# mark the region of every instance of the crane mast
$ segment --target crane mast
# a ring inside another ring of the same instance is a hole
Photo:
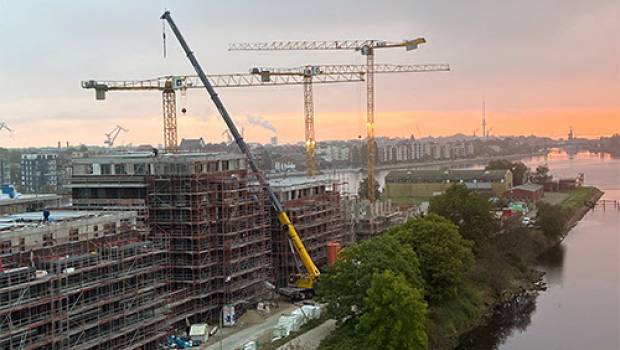
[[[264,81],[268,81],[272,77],[276,77],[290,75],[296,75],[303,76],[304,80],[304,107],[305,143],[307,174],[311,176],[315,174],[316,166],[316,144],[314,128],[314,107],[312,86],[313,78],[321,74],[326,75],[337,74],[359,74],[362,76],[367,76],[367,79],[374,78],[374,73],[394,73],[417,72],[449,71],[450,67],[446,64],[395,65],[389,64],[367,66],[369,65],[335,65],[305,66],[289,68],[253,68],[250,72],[260,75]],[[374,130],[371,130],[372,137],[367,138],[374,141]],[[372,96],[368,101],[374,101],[374,92]],[[373,107],[367,110],[374,110],[374,103]],[[373,169],[369,169],[371,173],[374,173]],[[371,118],[374,120],[374,113]],[[368,74],[370,70],[373,74]]]
[[[268,182],[264,177],[260,175],[259,170],[249,148],[242,137],[220,98],[211,84],[201,66],[182,35],[172,18],[169,11],[165,11],[161,18],[167,21],[196,72],[211,98],[221,116],[226,124],[239,148],[246,157],[251,170],[256,174],[260,185],[264,188],[277,215],[278,220],[282,226],[286,228],[290,240],[293,246],[306,270],[306,275],[296,281],[296,286],[302,288],[312,288],[316,279],[319,277],[320,273],[304,246],[295,228],[288,217],[280,201],[271,188]]]

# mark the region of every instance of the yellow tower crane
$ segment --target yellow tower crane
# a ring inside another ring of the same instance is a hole
[[[84,89],[95,89],[96,100],[105,100],[107,91],[145,91],[154,90],[162,92],[162,97],[164,128],[164,146],[166,151],[170,153],[176,152],[177,148],[176,91],[185,91],[192,88],[205,88],[198,76],[184,75],[186,76],[167,76],[142,80],[107,80],[103,81],[89,80],[80,82]],[[306,92],[308,77],[295,73],[284,73],[268,79],[252,73],[237,73],[233,74],[216,74],[207,76],[213,87],[246,87],[267,86],[304,85]],[[319,67],[312,70],[317,73],[311,78],[311,83],[325,83],[356,82],[363,81],[363,74],[358,72],[320,73]]]
[[[304,109],[305,131],[305,141],[307,172],[310,176],[314,175],[316,168],[316,155],[315,150],[316,144],[315,135],[314,108],[312,84],[313,82],[312,78],[318,74],[338,75],[339,74],[360,74],[365,76],[367,73],[367,65],[323,65],[321,66],[303,66],[291,68],[256,68],[252,69],[252,73],[261,75],[261,79],[268,81],[271,76],[296,75],[304,77]],[[383,64],[375,64],[373,68],[374,74],[393,73],[427,72],[446,71],[450,70],[449,64],[427,64],[405,65]]]
[[[366,56],[366,65],[365,69],[367,88],[367,124],[368,162],[368,197],[371,202],[375,202],[374,183],[374,170],[375,162],[374,139],[374,94],[374,77],[375,73],[374,54],[375,49],[379,49],[403,47],[409,51],[418,48],[418,46],[426,42],[425,38],[418,38],[411,40],[406,40],[398,42],[392,42],[377,40],[345,40],[323,41],[281,41],[249,43],[232,43],[228,46],[230,51],[270,51],[293,50],[350,50],[359,51],[362,55]]]

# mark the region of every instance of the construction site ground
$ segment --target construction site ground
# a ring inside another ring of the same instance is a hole
[[[210,337],[207,343],[199,349],[214,350],[225,349],[229,350],[242,349],[244,344],[252,340],[256,341],[260,344],[262,343],[271,342],[272,331],[274,327],[278,322],[279,317],[283,314],[289,313],[297,307],[289,302],[279,302],[278,308],[272,308],[268,315],[259,314],[255,309],[249,310],[239,319],[234,327],[229,327],[221,329],[214,335]]]
[[[277,348],[277,350],[317,350],[322,340],[330,334],[336,327],[336,320],[331,319],[324,322],[320,325],[306,332],[291,340],[285,344]]]

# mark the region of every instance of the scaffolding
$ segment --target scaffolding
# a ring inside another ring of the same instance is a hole
[[[265,196],[262,191],[255,190],[248,185],[247,171],[241,169],[209,173],[198,172],[194,174],[154,176],[150,178],[148,197],[150,238],[166,247],[170,261],[170,281],[173,291],[170,298],[170,325],[176,327],[191,322],[203,322],[209,319],[217,319],[221,308],[226,304],[236,304],[236,312],[242,312],[244,308],[258,302],[265,289],[263,283],[270,278],[270,262],[269,258],[270,226]]]
[[[327,256],[326,247],[328,242],[339,242],[343,247],[353,242],[352,228],[350,220],[344,207],[341,202],[341,197],[338,192],[325,190],[324,185],[313,191],[309,188],[301,191],[304,195],[299,199],[285,201],[284,206],[288,215],[298,232],[307,250],[317,266],[325,266],[327,262]],[[299,271],[287,235],[275,221],[272,225],[272,253],[276,285],[282,287],[290,283],[291,276]]]
[[[168,284],[162,277],[165,261],[164,250],[153,242],[143,240],[141,233],[122,223],[102,237],[90,238],[86,235],[87,229],[79,227],[80,222],[76,222],[76,228],[83,233],[69,241],[46,247],[38,247],[10,255],[10,265],[19,266],[0,272],[0,349],[155,349],[157,343],[162,341],[168,331],[164,313]]]

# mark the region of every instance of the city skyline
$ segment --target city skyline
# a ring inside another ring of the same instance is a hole
[[[376,136],[397,137],[462,134],[481,133],[482,99],[486,99],[488,125],[494,135],[536,134],[540,136],[565,137],[571,125],[579,138],[609,135],[620,131],[620,82],[618,61],[618,9],[613,0],[599,0],[584,5],[577,1],[555,1],[508,4],[480,1],[464,4],[391,1],[379,7],[344,0],[336,4],[319,0],[312,6],[271,1],[261,6],[234,1],[226,4],[187,2],[170,6],[208,73],[246,72],[253,66],[296,66],[306,64],[363,63],[361,55],[351,52],[227,52],[228,42],[277,40],[400,39],[423,36],[429,41],[417,51],[389,50],[377,54],[377,62],[398,64],[449,63],[453,71],[377,76]],[[130,4],[114,2],[96,6],[65,2],[50,4],[43,2],[14,3],[0,0],[0,10],[12,15],[0,25],[6,54],[0,54],[1,71],[6,83],[0,87],[0,102],[5,109],[0,116],[15,132],[0,131],[0,147],[55,146],[58,141],[102,145],[106,134],[118,123],[130,131],[119,136],[118,144],[162,143],[161,97],[159,93],[109,93],[106,102],[95,101],[93,91],[80,88],[79,82],[88,79],[141,79],[170,74],[188,74],[192,71],[168,30],[167,59],[162,58],[161,23],[157,19],[167,3],[134,2]],[[276,126],[280,143],[292,143],[303,140],[303,103],[301,86],[268,88],[218,89],[236,121],[243,124],[247,115],[259,115]],[[352,139],[365,134],[365,84],[353,83],[315,87],[316,140]],[[203,137],[208,142],[223,142],[223,126],[204,91],[191,91],[185,99],[178,95],[178,107],[187,106],[188,114],[178,113],[179,139]],[[247,140],[266,143],[273,132],[245,124]],[[295,20],[295,13],[305,13],[302,21]],[[528,19],[519,15],[528,7]],[[480,19],[481,12],[495,14]]]

